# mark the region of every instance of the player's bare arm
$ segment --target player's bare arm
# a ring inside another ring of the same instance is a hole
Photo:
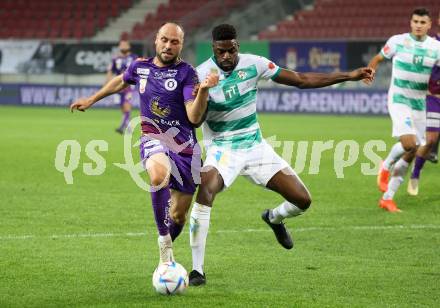
[[[209,89],[217,85],[219,80],[219,75],[215,73],[210,73],[205,79],[198,87],[196,97],[193,101],[186,104],[186,111],[190,122],[195,125],[199,125],[203,120],[207,108],[207,104],[209,93]]]
[[[112,79],[106,84],[97,92],[93,95],[87,98],[81,98],[76,101],[69,106],[72,113],[75,109],[83,112],[90,107],[95,103],[100,100],[110,95],[118,92],[124,89],[129,86],[128,84],[123,81],[123,74],[117,76]]]
[[[113,74],[111,70],[112,69],[109,69],[106,74],[106,78],[104,84],[105,85],[113,78]]]
[[[343,82],[347,81],[370,80],[374,79],[374,74],[373,69],[366,67],[347,72],[323,73],[301,73],[285,69],[281,69],[280,74],[275,78],[273,80],[278,83],[290,86],[294,86],[302,89],[311,88],[317,88],[324,87]]]
[[[368,67],[372,69],[373,71],[373,79],[374,79],[375,73],[377,69],[377,68],[381,62],[385,59],[383,55],[380,53],[378,54],[372,58],[368,65]],[[367,84],[371,84],[371,83],[373,80],[365,80],[363,81]]]

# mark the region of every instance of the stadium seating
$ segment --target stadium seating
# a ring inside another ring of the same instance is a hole
[[[184,27],[186,31],[195,29],[214,20],[215,19],[230,14],[231,10],[239,8],[244,5],[249,4],[247,0],[225,0],[221,1],[215,0],[208,1],[204,0],[187,0],[183,1],[179,0],[171,0],[166,4],[160,4],[155,14],[146,14],[143,22],[136,23],[130,33],[124,32],[121,36],[121,38],[127,38],[133,40],[143,40],[151,34],[156,32],[158,27],[166,21],[175,21],[181,23]]]
[[[316,0],[312,10],[305,10],[296,12],[292,18],[281,21],[276,26],[275,30],[266,30],[259,33],[259,39],[267,39],[271,40],[284,39],[333,39],[331,38],[361,39],[365,38],[372,39],[382,39],[387,38],[394,34],[408,32],[410,12],[416,7],[421,5],[419,0],[358,0],[354,2],[351,0]],[[435,27],[437,16],[440,10],[440,0],[424,0],[423,5],[431,10],[433,18],[433,24]]]
[[[48,0],[31,1],[27,0],[0,0],[0,38],[27,38],[31,39],[46,38],[80,39],[92,37],[98,30],[106,26],[110,19],[118,16],[125,10],[132,6],[134,0],[114,0],[110,1],[94,0],[80,0],[70,1]]]

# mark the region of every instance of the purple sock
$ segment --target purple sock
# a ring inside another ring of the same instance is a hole
[[[170,219],[169,229],[170,235],[173,241],[179,236],[183,229],[184,225],[177,224],[173,219]]]
[[[130,111],[126,112],[124,112],[121,124],[119,128],[120,130],[121,128],[121,130],[126,128],[129,122],[130,118]]]
[[[420,173],[424,165],[426,160],[424,158],[417,156],[416,157],[416,158],[413,171],[411,177],[411,179],[419,179],[420,175]]]
[[[157,228],[158,228],[159,235],[163,236],[169,234],[169,229],[168,225],[169,221],[169,208],[170,194],[170,190],[168,186],[151,193],[152,204]]]

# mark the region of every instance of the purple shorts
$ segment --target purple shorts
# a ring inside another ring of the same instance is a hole
[[[427,120],[426,131],[439,132],[440,132],[440,98],[430,95],[428,95],[426,100],[427,116]]]
[[[117,94],[120,96],[120,100],[119,103],[122,108],[123,103],[124,104],[127,103],[131,105],[132,103],[133,91],[131,88],[131,86],[128,87],[122,91]]]
[[[165,153],[170,159],[171,167],[170,188],[182,192],[190,194],[194,194],[199,183],[200,185],[200,174],[202,165],[202,161],[200,151],[193,151],[197,153],[190,154],[174,152],[161,141],[159,140],[150,138],[145,135],[141,137],[140,152],[141,160],[145,160],[154,154],[159,153]]]

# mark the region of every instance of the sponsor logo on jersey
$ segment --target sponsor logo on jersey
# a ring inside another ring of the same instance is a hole
[[[271,70],[275,68],[275,66],[273,62],[269,62],[268,67],[270,68],[268,69],[272,69]]]
[[[142,75],[147,75],[147,77],[150,73],[150,69],[148,68],[137,68],[137,71],[136,69],[137,74]]]
[[[179,71],[172,69],[170,69],[165,72],[160,72],[162,71],[156,72],[154,72],[154,78],[157,79],[164,79],[175,78],[178,72]]]
[[[160,123],[164,125],[171,126],[180,126],[180,121],[178,120],[168,120],[160,119]]]

